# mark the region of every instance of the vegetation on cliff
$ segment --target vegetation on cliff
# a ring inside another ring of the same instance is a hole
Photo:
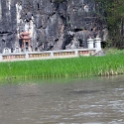
[[[97,1],[96,3],[98,4],[96,4],[98,15],[99,18],[106,23],[109,30],[110,39],[109,39],[112,46],[120,48],[123,48],[124,46],[124,0],[95,0]]]

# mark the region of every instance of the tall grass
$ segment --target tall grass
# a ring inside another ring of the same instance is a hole
[[[32,78],[39,78],[37,77],[43,78],[47,78],[72,77],[79,77],[98,76],[106,76],[113,75],[124,74],[124,54],[122,53],[118,53],[120,54],[110,54],[106,56],[98,57],[91,56],[89,57],[85,57],[73,58],[63,59],[39,60],[27,61],[9,62],[4,62],[0,63],[0,79],[7,79],[16,78],[16,79],[23,78],[27,78],[25,79]]]

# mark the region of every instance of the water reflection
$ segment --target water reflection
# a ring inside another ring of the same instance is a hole
[[[62,80],[50,81],[37,80],[33,81],[34,80],[25,82],[21,81],[15,84],[8,84],[0,86],[0,123],[3,124],[124,124],[124,86],[124,79],[121,75],[120,77],[107,78],[81,79]]]

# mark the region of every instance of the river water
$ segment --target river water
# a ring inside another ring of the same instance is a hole
[[[124,79],[123,75],[118,77],[101,78],[81,79],[77,79],[51,80],[44,81],[42,80],[20,81],[17,83],[4,83],[0,85],[0,124],[124,124]]]

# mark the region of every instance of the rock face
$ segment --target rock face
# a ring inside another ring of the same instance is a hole
[[[92,1],[94,0],[0,0],[0,52],[2,52],[5,47],[7,47],[13,50],[16,47],[22,47],[22,41],[20,38],[20,34],[25,31],[29,32],[31,37],[31,43],[30,43],[32,50],[48,50],[67,49],[83,47],[87,47],[87,38],[90,37],[94,37],[99,34],[99,33],[101,29],[100,24],[98,24],[96,20],[97,20],[95,13],[95,2]]]

